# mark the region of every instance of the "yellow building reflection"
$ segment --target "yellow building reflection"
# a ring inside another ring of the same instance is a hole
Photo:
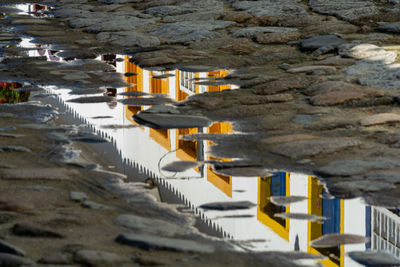
[[[351,212],[352,206],[345,207],[344,200],[323,198],[324,190],[323,186],[319,184],[319,178],[309,176],[296,177],[296,175],[282,172],[269,177],[258,177],[257,200],[257,220],[262,224],[267,227],[293,250],[299,250],[313,254],[326,256],[329,258],[320,262],[325,266],[345,266],[345,251],[343,246],[326,249],[317,249],[308,245],[310,241],[330,233],[346,233],[345,211]],[[129,61],[126,56],[125,61],[125,72],[138,74],[126,77],[126,81],[135,85],[125,88],[125,92],[134,91],[152,94],[163,94],[176,101],[181,101],[194,94],[206,92],[216,92],[232,88],[228,85],[208,86],[196,84],[194,80],[225,77],[228,71],[215,71],[204,73],[193,73],[176,70],[163,72],[144,70]],[[204,151],[199,146],[198,142],[182,140],[178,136],[202,132],[218,134],[226,134],[232,131],[230,123],[218,122],[205,129],[150,129],[149,137],[169,152],[176,152],[176,157],[181,160],[189,160],[194,161],[199,160],[199,156],[205,157]],[[206,179],[210,183],[227,197],[233,200],[234,184],[235,180],[231,177],[218,174],[208,165],[203,174]],[[299,221],[274,217],[278,213],[288,213],[288,212],[312,214],[329,218],[324,223],[305,221],[299,223]],[[290,196],[293,195],[300,195],[308,197],[304,205],[280,207],[270,201],[270,196]],[[134,124],[132,116],[143,109],[143,107],[131,106],[126,106],[126,118]],[[368,221],[364,219],[363,224],[365,228],[364,234],[368,235]],[[206,159],[215,159],[211,156]],[[211,141],[206,144],[211,145]]]
[[[132,91],[145,92],[144,88],[149,88],[147,93],[154,94],[162,94],[176,101],[181,101],[193,94],[200,93],[200,86],[195,84],[195,80],[201,78],[221,78],[226,76],[228,71],[224,70],[201,73],[186,72],[177,70],[171,71],[147,71],[130,62],[128,57],[125,57],[124,66],[125,73],[129,73],[125,78],[126,82],[133,84],[133,86],[124,88],[126,92]],[[163,147],[169,151],[175,151],[178,158],[182,160],[189,160],[193,161],[197,160],[198,152],[198,143],[195,141],[181,140],[178,136],[199,133],[196,127],[191,129],[176,129],[175,140],[171,141],[171,130],[165,129],[150,129],[150,137]],[[222,175],[215,173],[209,166],[205,171],[205,175],[208,181],[218,188],[228,196],[232,197],[232,177]],[[207,128],[206,132],[221,134],[231,132],[230,124],[225,122],[218,122]],[[132,118],[132,116],[143,109],[143,107],[137,106],[126,106],[126,118],[133,123],[137,124]],[[231,85],[220,85],[216,86],[203,86],[201,92],[214,92],[231,89]],[[210,157],[207,159],[215,159]],[[160,76],[166,78],[159,78]]]

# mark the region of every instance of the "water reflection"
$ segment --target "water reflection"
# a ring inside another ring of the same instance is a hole
[[[187,129],[153,129],[137,124],[133,116],[149,106],[131,105],[124,105],[117,101],[127,98],[120,93],[136,92],[130,95],[163,95],[175,101],[181,101],[194,94],[235,89],[229,85],[210,85],[210,83],[196,84],[195,81],[217,79],[225,76],[229,71],[223,70],[209,72],[161,71],[143,69],[131,62],[129,57],[121,55],[103,55],[97,59],[113,64],[118,72],[126,74],[125,79],[133,86],[122,88],[105,88],[103,95],[114,97],[115,101],[104,103],[75,103],[66,101],[76,98],[67,88],[54,90],[66,108],[93,128],[93,130],[110,138],[126,163],[133,166],[149,177],[157,178],[159,183],[173,191],[202,218],[215,228],[222,232],[225,237],[233,239],[240,248],[247,250],[266,250],[299,251],[326,256],[327,260],[320,260],[324,266],[359,266],[347,256],[346,252],[370,249],[389,252],[399,258],[400,238],[400,220],[397,211],[392,211],[382,208],[366,206],[360,199],[337,199],[328,197],[318,178],[300,174],[280,172],[268,177],[232,177],[218,174],[208,165],[178,173],[161,171],[161,167],[178,160],[202,161],[207,160],[230,160],[212,158],[205,153],[212,144],[208,141],[189,141],[180,139],[179,136],[196,133],[230,134],[232,130],[229,122],[217,122],[210,127]],[[372,238],[368,244],[347,245],[330,248],[314,248],[309,245],[310,241],[331,233],[350,233]],[[257,205],[252,208],[241,210],[218,211],[198,209],[201,205],[212,202],[228,202],[249,201]],[[292,213],[311,214],[328,218],[323,223],[304,220],[286,219],[274,216],[278,213]],[[48,46],[41,46],[28,52],[30,56],[45,56],[52,61],[61,61]],[[275,205],[270,198],[275,196],[303,196],[304,200],[285,206]]]
[[[147,109],[147,106],[125,106],[118,102],[112,110],[104,103],[93,103],[81,104],[64,102],[75,97],[69,94],[69,90],[57,90],[63,102],[75,113],[104,134],[111,138],[124,159],[151,177],[161,178],[160,183],[174,191],[205,220],[214,227],[236,242],[242,249],[266,250],[301,251],[329,257],[321,262],[326,266],[355,266],[355,262],[344,256],[346,252],[371,248],[371,244],[348,245],[326,249],[314,248],[309,245],[310,241],[329,233],[350,233],[371,237],[371,208],[362,203],[360,199],[349,200],[326,198],[327,194],[317,178],[299,174],[277,173],[270,177],[234,177],[217,174],[210,166],[190,170],[180,173],[172,173],[160,170],[163,165],[179,160],[195,160],[213,159],[206,154],[207,148],[212,144],[208,141],[191,141],[181,140],[179,136],[198,132],[209,133],[228,134],[232,131],[229,122],[218,122],[207,128],[185,129],[152,129],[137,124],[131,117],[138,112]],[[130,62],[126,56],[116,56],[124,60],[115,60],[117,71],[124,73],[134,73],[138,74],[124,78],[134,86],[115,89],[114,94],[118,100],[125,97],[117,94],[124,92],[140,92],[144,94],[163,94],[176,101],[181,101],[196,93],[227,90],[232,88],[226,85],[208,86],[195,84],[195,80],[212,77],[224,77],[228,71],[218,71],[198,73],[188,73],[177,70],[163,72],[143,69]],[[245,200],[257,204],[254,208],[243,210],[218,211],[197,209],[200,205],[212,202],[239,201]],[[310,214],[327,217],[324,223],[301,220],[279,218],[274,215],[283,212]],[[307,199],[283,207],[273,204],[269,198],[273,196],[302,196]],[[135,128],[108,129],[103,127],[109,124],[117,124],[122,126],[137,125]],[[100,117],[104,119],[94,119]]]

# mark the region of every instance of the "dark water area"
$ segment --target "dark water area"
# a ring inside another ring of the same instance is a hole
[[[234,70],[224,70],[194,71],[188,68],[172,70],[142,68],[135,64],[134,56],[122,54],[107,54],[96,57],[95,61],[108,64],[113,70],[97,77],[111,84],[100,88],[85,87],[81,82],[78,89],[60,85],[43,86],[41,90],[33,90],[33,85],[20,81],[0,80],[0,103],[13,104],[37,99],[58,108],[65,120],[72,124],[80,124],[100,136],[109,140],[109,144],[93,144],[95,150],[108,150],[107,160],[113,163],[116,170],[124,172],[134,181],[150,180],[155,183],[155,196],[161,200],[170,203],[184,203],[189,211],[195,213],[199,219],[198,228],[209,234],[229,241],[240,251],[300,251],[324,257],[318,261],[322,266],[361,266],[348,255],[355,251],[376,251],[385,252],[400,261],[400,219],[398,210],[368,205],[360,198],[335,198],[318,176],[301,173],[260,169],[258,165],[228,166],[237,158],[221,158],[209,154],[214,141],[199,139],[181,138],[186,135],[205,134],[232,136],[243,133],[235,131],[231,121],[209,121],[195,112],[189,116],[180,116],[175,108],[180,102],[199,94],[237,89],[239,87],[220,81]],[[15,46],[25,50],[19,54],[32,58],[45,57],[45,62],[56,62],[62,65],[77,62],[80,58],[69,57],[66,52],[45,44],[36,44],[33,38],[22,37],[21,42]],[[47,6],[25,4],[16,6],[37,17],[46,16]],[[325,246],[311,242],[330,234],[341,234],[347,239]],[[63,72],[71,81],[80,80],[87,74]],[[116,77],[122,78],[128,86],[115,86]],[[1,46],[8,48],[15,45],[1,42]],[[165,113],[167,117],[157,117],[160,110]],[[59,65],[54,72],[63,70]],[[12,57],[4,53],[2,57]]]

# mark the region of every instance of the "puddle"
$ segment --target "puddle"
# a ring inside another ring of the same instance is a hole
[[[122,162],[122,170],[127,166],[135,170],[139,177],[153,179],[159,188],[155,193],[159,199],[178,199],[189,207],[217,235],[229,240],[239,249],[247,251],[298,251],[328,258],[319,260],[323,266],[360,266],[350,258],[357,258],[354,253],[352,257],[345,256],[348,252],[372,250],[383,251],[400,260],[400,219],[398,211],[366,205],[361,199],[339,199],[331,197],[317,177],[296,173],[268,170],[248,162],[242,166],[235,165],[229,166],[230,162],[237,164],[235,159],[211,157],[209,153],[214,142],[200,138],[190,139],[181,136],[202,134],[235,136],[230,122],[214,122],[195,113],[185,116],[177,114],[176,107],[182,101],[197,94],[237,89],[221,80],[231,71],[192,67],[164,71],[144,69],[134,64],[129,56],[109,54],[98,57],[97,61],[112,65],[116,72],[101,72],[108,75],[95,77],[91,74],[70,72],[65,68],[63,74],[64,79],[72,81],[84,80],[88,77],[109,81],[111,85],[103,88],[85,88],[85,83],[80,83],[81,89],[58,86],[46,87],[47,92],[56,97],[51,99],[39,98],[45,103],[58,103],[61,110],[73,115],[75,120],[86,125],[97,137],[89,133],[73,136],[72,141],[97,143],[110,142],[114,148],[113,160]],[[30,39],[24,39],[20,45],[30,57],[46,57],[46,61],[73,64],[74,58],[48,45],[30,43]],[[20,83],[0,82],[0,103],[16,103],[28,101],[34,90],[16,90],[25,87]],[[331,245],[313,246],[311,242],[328,234],[341,234],[356,235],[365,242],[348,245],[338,242]],[[46,8],[35,5],[20,5],[27,12],[41,16],[46,14]],[[129,86],[111,87],[114,74],[122,77]],[[310,124],[309,117],[297,117],[295,123]],[[59,142],[68,142],[62,136],[53,134],[53,138]]]

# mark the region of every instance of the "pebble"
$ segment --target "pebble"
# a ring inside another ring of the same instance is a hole
[[[26,136],[23,134],[16,134],[4,133],[0,133],[0,137],[13,138],[18,138]]]
[[[56,253],[48,254],[47,254],[42,257],[39,262],[41,263],[48,264],[57,264],[62,265],[71,264],[73,259],[72,256],[72,255],[66,253],[58,252],[54,252]]]
[[[0,241],[0,253],[5,253],[20,256],[24,257],[27,254],[24,251],[16,247],[1,240]]]
[[[273,0],[255,1],[239,1],[235,0],[231,6],[237,10],[243,10],[256,17],[265,17],[263,16],[275,17],[277,18],[286,16],[290,14],[295,17],[297,16],[301,17],[307,15],[307,12],[300,6],[295,3],[299,1],[286,0],[278,2]]]
[[[134,215],[130,214],[122,214],[115,218],[114,223],[120,227],[124,227],[131,230],[135,233],[142,233],[158,235],[165,236],[172,236],[184,234],[186,231],[182,225],[171,223],[163,220],[152,218],[148,218]]]
[[[197,162],[193,161],[174,161],[176,162],[172,162],[165,165],[161,168],[163,171],[176,172],[183,172],[187,170],[195,168],[201,165],[202,163]]]
[[[21,212],[29,210],[33,210],[35,208],[34,205],[28,202],[19,201],[13,200],[0,200],[0,210],[7,211],[17,212]]]
[[[371,170],[378,170],[391,169],[396,167],[400,167],[400,163],[398,161],[387,158],[379,157],[374,158],[367,158],[363,160],[359,159],[349,160],[341,160],[333,161],[319,168],[317,172],[318,173],[323,176],[350,176],[367,172]]]
[[[136,247],[147,250],[169,250],[181,252],[209,253],[211,253],[215,250],[213,246],[209,245],[202,244],[194,241],[174,238],[167,238],[149,235],[129,234],[121,234],[116,238],[116,242],[127,245]]]
[[[307,73],[312,74],[323,75],[332,74],[336,72],[336,68],[332,66],[328,66],[320,65],[321,66],[315,65],[311,65],[313,66],[305,66],[288,69],[287,72],[295,74],[300,73]]]
[[[334,138],[326,139],[310,140],[296,141],[274,146],[270,151],[275,154],[281,155],[289,158],[296,159],[324,154],[328,154],[340,151],[347,148],[357,146],[361,144],[359,140],[352,138]]]
[[[392,92],[400,88],[400,81],[398,78],[400,74],[400,64],[382,65],[382,64],[373,68],[374,72],[359,78],[357,82],[362,85],[380,88]]]
[[[30,260],[30,259],[19,256],[13,255],[14,254],[2,253],[0,251],[0,265],[3,266],[34,266],[36,265],[34,261]]]
[[[270,169],[265,168],[261,166],[218,166],[214,163],[214,172],[225,176],[242,177],[266,177],[272,175],[272,170]]]
[[[203,209],[216,210],[234,210],[249,209],[257,205],[249,201],[233,201],[231,202],[213,202],[200,205],[199,207]]]
[[[274,44],[285,43],[299,39],[301,35],[297,32],[289,32],[285,33],[267,33],[259,34],[255,35],[255,38],[256,42],[263,44]]]
[[[281,27],[248,27],[241,29],[237,30],[232,33],[232,36],[237,38],[240,37],[245,37],[249,38],[254,37],[258,34],[263,33],[282,33],[295,32],[299,31],[295,28]]]
[[[400,120],[400,116],[399,114],[391,113],[379,113],[381,114],[377,114],[370,116],[366,117],[361,120],[360,121],[360,125],[363,126],[370,126],[395,122],[399,122]]]
[[[155,128],[163,129],[180,128],[192,128],[207,127],[211,125],[212,121],[206,117],[202,116],[192,115],[174,114],[166,113],[158,113],[140,112],[132,117],[138,122],[142,124],[151,126]]]
[[[14,235],[21,236],[36,237],[57,238],[63,238],[63,235],[60,234],[50,230],[27,224],[23,223],[19,223],[14,225],[12,229],[11,229]]]
[[[91,201],[87,200],[85,200],[82,204],[83,207],[88,208],[95,210],[113,210],[116,208],[106,205],[105,205]]]
[[[305,134],[293,134],[289,135],[282,135],[269,137],[261,139],[261,142],[268,144],[272,144],[287,143],[297,141],[312,140],[319,139],[319,137],[317,136]]]
[[[400,260],[398,259],[393,255],[383,251],[374,251],[369,250],[365,251],[352,251],[347,253],[348,256],[355,261],[363,265],[368,266],[396,266],[400,265]]]
[[[82,202],[88,199],[89,199],[89,197],[86,193],[82,192],[75,191],[71,191],[70,194],[70,200],[74,201],[75,202]]]
[[[131,31],[119,31],[115,32],[101,32],[96,35],[96,39],[100,42],[107,42],[113,45],[125,46],[150,47],[154,47],[160,45],[160,41],[157,37]]]
[[[297,196],[293,195],[291,196],[271,196],[270,199],[273,204],[281,206],[287,206],[293,203],[296,203],[301,202],[308,199],[308,197],[302,196]]]
[[[396,189],[396,186],[392,183],[383,181],[361,180],[355,180],[351,181],[341,181],[332,183],[332,184],[335,188],[336,189],[349,190],[349,189],[353,192],[355,192],[359,190],[365,192],[375,192],[379,191],[384,190]]]
[[[18,187],[19,189],[28,190],[43,192],[54,190],[56,190],[56,187],[49,186],[33,185],[28,185],[26,186],[20,186]]]
[[[312,87],[307,90],[308,92],[313,91],[317,94],[310,98],[310,104],[317,106],[331,106],[345,103],[349,101],[355,100],[359,100],[365,98],[373,98],[380,97],[384,96],[384,92],[380,90],[361,86],[343,82],[339,81],[329,81],[324,83],[316,85]]]
[[[290,213],[275,213],[274,216],[277,217],[284,219],[303,220],[305,220],[313,222],[320,222],[328,219],[327,217],[319,216],[313,214],[301,213],[292,213],[288,212]]]
[[[77,171],[60,168],[38,168],[36,169],[8,169],[0,171],[1,179],[14,180],[70,180],[72,175],[73,176],[77,174]]]
[[[337,47],[347,42],[335,35],[320,35],[322,36],[317,36],[311,37],[302,41],[300,45],[301,49],[306,51],[309,50],[313,51],[318,49],[322,47],[330,46]]]
[[[380,26],[376,29],[384,32],[399,33],[400,33],[400,22],[393,22],[395,23],[390,23],[383,25]]]
[[[126,261],[125,259],[118,255],[117,254],[103,251],[95,250],[80,250],[75,253],[74,258],[75,261],[84,264],[91,266],[115,266],[122,263]]]
[[[324,235],[319,238],[313,240],[309,243],[311,247],[320,248],[325,248],[336,247],[340,245],[365,243],[369,241],[369,239],[363,236],[351,234],[327,234],[325,235]]]
[[[351,58],[360,59],[372,58],[377,60],[380,58],[392,57],[396,58],[397,54],[392,51],[387,51],[384,49],[375,45],[371,44],[348,44],[340,46],[339,51],[339,55],[343,57],[347,57]],[[387,62],[390,63],[392,62]]]
[[[355,20],[364,17],[372,16],[379,13],[379,9],[372,0],[355,1],[351,0],[345,0],[332,2],[328,0],[310,0],[309,3],[312,10],[319,13],[324,14],[335,16],[348,21]]]
[[[0,146],[0,152],[33,152],[30,149],[22,146],[15,146],[7,145],[4,145]]]

